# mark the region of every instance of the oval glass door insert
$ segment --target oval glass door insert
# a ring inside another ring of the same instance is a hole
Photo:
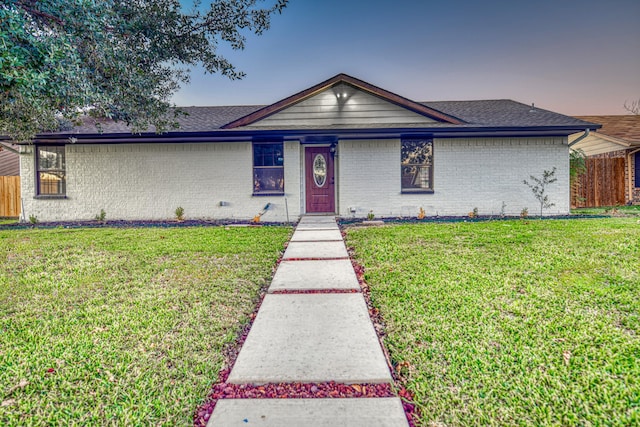
[[[325,157],[321,154],[316,154],[313,163],[313,173],[314,181],[317,187],[323,187],[326,181],[327,173],[327,163]]]

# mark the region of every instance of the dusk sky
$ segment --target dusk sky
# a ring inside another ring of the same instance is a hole
[[[191,84],[183,88],[173,99],[179,106],[270,104],[342,72],[416,101],[495,99],[507,98],[570,115],[626,114],[623,104],[640,98],[640,0],[581,0],[489,1],[459,0],[437,1],[400,0],[390,1],[368,0],[292,0],[282,14],[274,17],[271,30],[258,37],[249,36],[245,51],[233,51],[221,45],[220,52],[247,75],[242,81],[231,81],[221,75],[206,75],[200,70],[193,70]]]

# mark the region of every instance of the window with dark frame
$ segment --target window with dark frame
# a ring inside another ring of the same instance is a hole
[[[257,195],[284,195],[284,158],[283,143],[259,142],[253,142],[253,167],[254,184],[253,193]]]
[[[66,195],[66,171],[65,146],[37,146],[36,152],[37,184],[36,194],[42,196],[62,196]]]
[[[433,139],[403,139],[401,142],[401,188],[402,192],[433,192]]]

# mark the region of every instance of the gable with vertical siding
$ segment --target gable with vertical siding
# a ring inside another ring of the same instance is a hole
[[[428,124],[437,123],[433,119],[414,112],[345,83],[340,83],[263,119],[246,126],[248,128],[272,127],[291,128],[339,125],[343,126],[366,125],[374,127],[392,124]]]

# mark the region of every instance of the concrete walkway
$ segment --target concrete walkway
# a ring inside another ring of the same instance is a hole
[[[344,384],[379,383],[392,383],[392,378],[368,312],[367,307],[334,217],[307,216],[302,218],[295,231],[228,379],[229,384],[325,383],[332,381]],[[357,426],[406,427],[408,423],[399,398],[336,398],[332,399],[219,399],[207,427],[260,426],[338,426],[353,427]]]

